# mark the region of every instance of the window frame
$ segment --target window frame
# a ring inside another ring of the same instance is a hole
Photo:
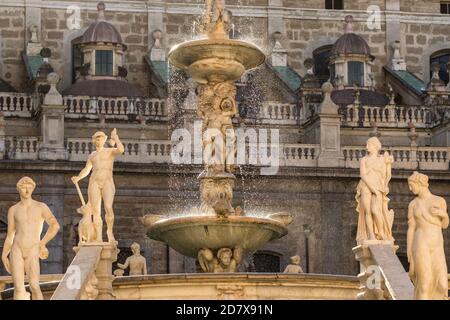
[[[344,10],[344,0],[325,0],[325,9],[330,10]]]
[[[430,56],[429,62],[430,70],[430,80],[431,78],[433,73],[431,67],[432,63],[437,62],[440,64],[440,68],[439,75],[440,79],[444,81],[445,84],[448,84],[450,80],[450,76],[447,70],[447,66],[446,65],[450,60],[450,49],[443,49],[445,50],[440,50],[435,52],[431,55]]]
[[[441,1],[440,4],[440,13],[443,14],[450,14],[450,1]],[[445,8],[445,10],[442,9]],[[443,12],[444,11],[446,12]]]
[[[95,75],[98,76],[113,76],[114,74],[114,51],[110,49],[96,49],[95,52]],[[104,54],[109,54],[105,56],[101,56]],[[106,62],[102,61],[104,60],[108,60]],[[98,60],[103,60],[99,62]],[[99,69],[100,66],[102,69]],[[109,60],[110,57],[110,62]]]
[[[82,36],[73,40],[71,46],[71,73],[72,77],[71,78],[72,84],[76,82],[76,76],[77,68],[79,72],[79,69],[83,66],[84,62],[84,57],[83,53],[81,49],[81,44]],[[79,65],[77,64],[76,66],[76,56],[75,52],[79,50]]]
[[[366,70],[365,69],[366,67],[364,62],[356,60],[351,60],[347,61],[347,83],[349,86],[353,86],[354,85],[354,81],[350,81],[351,79],[351,65],[357,65],[361,66],[361,70],[362,72],[359,76],[360,83],[355,83],[360,87],[366,86],[365,85],[365,74]]]

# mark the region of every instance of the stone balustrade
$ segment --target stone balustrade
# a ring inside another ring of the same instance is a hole
[[[37,102],[38,97],[34,97],[34,96],[23,93],[12,93],[0,92],[0,110],[4,115],[8,117],[20,117],[29,118],[32,114],[36,108]]]
[[[393,169],[424,170],[448,170],[450,147],[406,147],[385,147],[381,152],[388,151],[394,158]],[[124,155],[118,157],[117,161],[127,163],[171,163],[171,151],[172,143],[168,140],[124,140],[125,151]],[[279,166],[294,167],[318,167],[317,161],[320,151],[320,144],[282,144],[276,147],[268,145],[264,157],[275,157],[274,150],[279,153]],[[21,137],[5,136],[5,160],[37,160],[40,142],[38,137]],[[69,155],[69,161],[86,161],[88,155],[96,149],[89,138],[68,138],[65,144]],[[343,146],[342,151],[343,159],[340,160],[340,167],[351,168],[359,168],[359,160],[366,155],[365,146]],[[257,145],[247,145],[245,149],[245,164],[257,166],[266,166],[261,157],[261,151]]]
[[[449,170],[449,157],[450,147],[389,147],[384,149],[380,152],[388,151],[394,158],[393,168],[396,169],[423,170]],[[366,151],[365,147],[357,146],[348,146],[342,148],[345,162],[345,167],[352,168],[359,168],[359,160],[366,155]]]
[[[124,155],[117,157],[117,162],[145,163],[170,163],[170,156],[171,142],[168,140],[156,140],[128,141],[124,140],[123,142],[125,149]],[[90,139],[85,139],[69,138],[66,145],[69,155],[69,161],[86,161],[89,154],[95,150],[95,148]]]
[[[415,127],[422,128],[430,126],[432,121],[432,109],[427,107],[408,107],[391,105],[387,105],[382,107],[378,106],[369,106],[349,105],[341,108],[340,112],[343,116],[343,126],[358,126],[362,123],[363,127],[371,127],[371,123],[375,123],[380,127],[396,127],[407,128],[411,122]]]
[[[87,96],[63,96],[63,102],[66,109],[66,118],[79,118],[96,119],[100,114],[105,116],[106,119],[125,120],[135,120],[138,115],[155,120],[166,120],[168,114],[166,106],[166,101],[163,99],[129,99],[125,97],[121,98],[89,97]]]
[[[24,160],[38,160],[39,138],[37,137],[30,137],[22,136],[24,137],[5,136],[5,152],[4,157],[5,159]]]
[[[297,124],[299,117],[298,109],[295,104],[291,104],[275,102],[264,102],[259,112],[259,117],[262,123],[268,123],[291,124]]]

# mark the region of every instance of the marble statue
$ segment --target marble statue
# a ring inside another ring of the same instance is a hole
[[[230,11],[225,8],[225,0],[206,0],[206,8],[203,17],[201,25],[201,32],[205,34],[210,38],[214,39],[227,38],[229,37],[229,33],[231,29],[231,25],[232,15]]]
[[[387,196],[389,192],[389,182],[391,178],[391,170],[393,161],[393,157],[386,152],[382,155],[378,154],[381,148],[381,143],[377,137],[370,137],[367,142],[367,152],[369,153],[360,160],[360,173],[361,179],[357,187],[356,201],[357,203],[357,212],[359,213],[357,233],[357,243],[360,244],[366,240],[381,240],[394,241],[392,234],[392,227],[394,216],[394,211],[388,209],[389,198]]]
[[[304,273],[303,270],[300,265],[301,259],[300,261],[300,256],[296,255],[290,258],[290,264],[285,268],[284,273]]]
[[[77,176],[72,177],[72,181],[76,184],[88,175],[92,171],[89,181],[88,188],[88,202],[92,208],[93,212],[93,221],[96,232],[96,242],[102,242],[102,230],[103,222],[101,216],[102,199],[105,210],[105,218],[107,226],[107,236],[109,242],[114,242],[113,228],[114,220],[113,204],[115,192],[115,187],[113,179],[113,165],[116,157],[124,153],[124,147],[118,136],[116,129],[111,132],[111,139],[110,144],[118,146],[110,148],[104,146],[107,140],[106,134],[100,131],[95,133],[92,137],[92,141],[96,149],[88,158],[86,165]]]
[[[23,177],[17,182],[17,187],[20,197],[20,201],[9,209],[8,214],[8,228],[2,254],[2,261],[7,272],[11,274],[14,282],[14,300],[29,300],[30,296],[27,292],[24,283],[26,274],[30,285],[33,300],[43,300],[43,296],[41,291],[39,282],[40,276],[40,264],[39,259],[48,259],[49,252],[46,246],[48,242],[54,238],[58,232],[60,227],[58,222],[46,204],[32,199],[32,194],[36,186],[35,182],[30,177]],[[42,239],[40,238],[43,228],[44,221],[48,224],[48,230]]]
[[[232,156],[234,160],[234,150],[235,136],[232,121],[232,117],[236,116],[237,110],[235,99],[236,93],[236,88],[232,82],[221,82],[209,84],[199,86],[198,107],[197,113],[203,120],[202,132],[203,134],[203,147],[208,151],[204,153],[205,157],[204,161],[210,170],[214,170],[218,172],[226,170],[230,172],[232,169],[231,161],[228,161]],[[221,143],[216,139],[221,139]],[[227,146],[233,147],[227,149]],[[207,158],[212,156],[213,159]]]
[[[92,220],[93,214],[92,206],[88,203],[77,209],[77,212],[83,215],[83,216],[78,225],[79,241],[78,245],[82,245],[84,243],[90,243],[95,241],[96,237],[96,231]]]
[[[444,249],[444,242],[442,233],[442,229],[446,229],[449,225],[449,217],[447,211],[447,205],[445,199],[434,195],[429,191],[428,176],[415,171],[408,179],[409,188],[416,197],[415,199],[410,202],[408,209],[407,255],[410,266],[409,271],[410,276],[415,286],[415,299],[426,300],[448,300],[448,274]]]
[[[146,275],[147,273],[147,266],[145,257],[143,257],[140,253],[140,245],[136,242],[131,245],[131,250],[133,254],[133,255],[127,258],[124,264],[118,263],[118,267],[123,270],[129,267],[129,274],[130,276],[139,275]],[[118,274],[120,273],[115,273]]]
[[[221,273],[236,272],[238,266],[242,259],[242,249],[238,247],[233,249],[227,248],[222,248],[217,251],[216,258],[212,250],[205,248],[200,250],[198,254],[198,260],[202,269],[206,272]]]

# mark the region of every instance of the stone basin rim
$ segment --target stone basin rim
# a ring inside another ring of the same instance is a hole
[[[266,61],[266,57],[262,50],[256,45],[246,41],[231,39],[201,39],[197,40],[193,40],[184,42],[177,45],[173,46],[169,52],[168,57],[169,62],[176,67],[182,69],[186,69],[194,62],[210,58],[221,58],[221,54],[216,53],[222,53],[224,48],[228,47],[229,48],[228,52],[233,54],[236,57],[228,59],[237,61],[244,65],[247,70],[252,69],[261,65]],[[193,51],[195,50],[197,55],[196,59],[186,59],[186,63],[180,61],[183,59],[175,59],[173,56],[189,49],[189,55],[194,55]],[[215,50],[216,54],[205,54],[205,47],[217,47],[222,49]],[[244,55],[246,59],[242,59],[246,61],[239,61],[238,56]],[[236,48],[242,48],[248,52],[245,54]],[[251,55],[250,52],[254,52]]]
[[[192,228],[198,226],[227,226],[255,228],[262,228],[269,229],[277,236],[272,239],[277,239],[286,235],[288,231],[286,225],[276,220],[267,217],[243,216],[228,216],[230,217],[204,216],[198,215],[196,216],[172,217],[162,219],[153,223],[144,223],[148,235],[152,234],[152,239],[162,241],[164,241],[156,235],[172,230],[183,228]]]

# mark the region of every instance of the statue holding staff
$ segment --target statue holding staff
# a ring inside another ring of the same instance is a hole
[[[387,196],[389,192],[389,184],[391,177],[391,173],[393,158],[386,152],[382,155],[378,154],[381,148],[381,144],[377,137],[373,137],[367,140],[367,148],[368,154],[360,160],[360,175],[361,179],[357,187],[357,193],[355,198],[357,203],[357,212],[359,213],[357,233],[357,243],[360,244],[365,240],[383,240],[394,241],[392,234],[392,227],[394,216],[394,211],[388,209],[389,198]]]
[[[92,172],[89,179],[88,192],[88,201],[93,211],[93,221],[96,231],[96,242],[102,242],[102,230],[103,222],[101,216],[101,211],[102,199],[105,210],[105,218],[107,226],[107,232],[108,242],[114,242],[113,228],[114,220],[113,204],[115,193],[115,187],[113,179],[113,167],[115,158],[124,153],[124,147],[117,134],[116,128],[111,133],[111,144],[117,146],[112,148],[105,148],[104,146],[107,140],[106,134],[100,131],[95,133],[92,137],[92,141],[96,149],[88,158],[86,165],[77,176],[72,177],[73,184],[76,184]]]

